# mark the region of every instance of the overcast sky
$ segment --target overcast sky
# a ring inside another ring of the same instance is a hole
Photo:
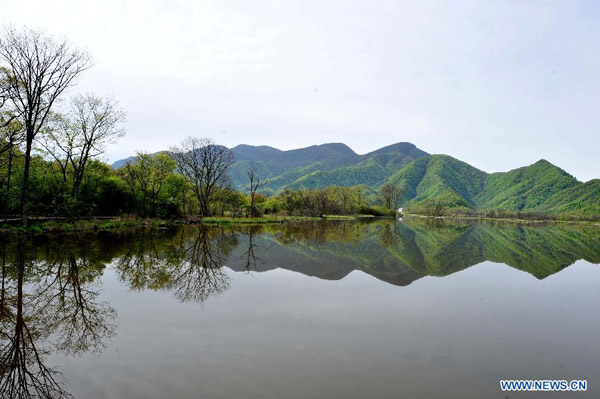
[[[449,154],[488,172],[504,171],[546,158],[584,181],[600,176],[600,3],[593,1],[307,1],[220,0],[216,1],[68,1],[0,0],[0,23],[42,29],[51,34],[66,37],[92,54],[96,64],[70,93],[90,91],[116,97],[128,115],[127,136],[107,151],[110,162],[130,155],[137,150],[155,151],[166,149],[188,135],[207,136],[229,147],[242,143],[289,149],[330,142],[344,142],[360,154],[400,141],[410,141],[427,152]]]

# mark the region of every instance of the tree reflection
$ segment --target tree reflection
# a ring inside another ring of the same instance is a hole
[[[86,258],[76,259],[73,254],[68,254],[63,258],[57,259],[55,264],[49,265],[54,273],[44,276],[42,283],[38,284],[32,294],[36,299],[33,306],[39,309],[38,313],[48,315],[52,330],[58,333],[59,339],[57,343],[57,348],[63,351],[73,353],[103,349],[105,338],[114,335],[114,326],[106,321],[116,318],[116,311],[106,302],[98,301],[99,290],[96,272],[88,263]]]
[[[169,271],[171,264],[178,264],[177,255],[173,253],[173,242],[177,242],[177,237],[163,238],[160,231],[152,230],[143,230],[138,233],[136,237],[125,245],[123,252],[117,259],[116,264],[116,268],[122,281],[126,281],[130,288],[137,291],[147,289],[161,289],[166,286],[170,278]]]
[[[121,279],[129,284],[132,289],[159,289],[172,291],[177,299],[183,302],[192,301],[201,302],[228,289],[230,285],[230,279],[223,269],[231,252],[238,244],[236,230],[203,226],[198,226],[194,228],[182,228],[176,237],[169,240],[161,240],[152,232],[145,233],[125,254],[117,260],[116,267]]]
[[[247,237],[248,241],[247,249],[242,255],[243,258],[245,258],[245,272],[256,271],[256,265],[257,261],[265,262],[261,258],[257,257],[255,252],[258,246],[255,242],[255,235],[263,233],[264,229],[260,226],[248,226],[244,233]]]
[[[322,245],[331,242],[335,242],[353,244],[358,244],[364,239],[367,226],[371,223],[367,222],[357,222],[353,220],[332,220],[327,222],[319,221],[310,221],[298,223],[290,223],[276,227],[276,236],[278,241],[284,245],[299,242],[311,245]]]
[[[97,282],[102,270],[92,265],[85,253],[75,253],[72,248],[65,248],[61,251],[49,251],[55,257],[36,257],[34,247],[28,244],[27,236],[18,237],[16,248],[4,239],[2,243],[2,297],[0,335],[1,339],[0,360],[0,398],[60,398],[69,396],[61,386],[61,376],[56,370],[45,364],[45,357],[55,350],[73,354],[103,348],[105,338],[114,335],[114,327],[108,322],[115,317],[115,311],[107,303],[98,301],[99,289]]]
[[[41,338],[48,334],[47,326],[40,326],[33,315],[25,315],[25,309],[26,296],[24,292],[25,270],[25,237],[19,237],[18,244],[17,280],[13,292],[8,293],[4,273],[3,277],[3,299],[0,359],[1,363],[0,376],[0,398],[32,398],[36,397],[51,398],[60,398],[69,396],[61,387],[58,381],[57,372],[44,364],[44,357],[48,352],[37,347],[36,342]],[[3,273],[7,265],[3,262]]]
[[[168,287],[173,290],[176,297],[182,302],[189,301],[203,302],[210,297],[218,294],[230,288],[230,277],[222,270],[230,253],[238,244],[237,237],[234,232],[227,232],[222,228],[216,229],[205,226],[200,226],[194,239],[187,241],[180,247],[181,263],[171,269],[171,276]]]
[[[360,270],[392,284],[406,285],[425,275],[445,276],[486,260],[502,263],[524,270],[541,279],[559,271],[581,258],[600,264],[600,229],[582,226],[539,226],[420,220],[390,221],[376,220],[371,221],[323,221],[267,226],[221,227],[189,226],[168,230],[149,229],[80,235],[0,237],[0,398],[59,397],[68,396],[61,387],[61,375],[44,363],[49,354],[57,351],[72,354],[101,350],[114,332],[115,309],[101,299],[101,277],[108,265],[113,268],[121,280],[134,290],[150,289],[167,291],[182,302],[202,302],[229,289],[231,281],[224,265],[242,271],[270,270],[279,267],[322,278],[340,279],[354,270]]]
[[[382,226],[381,231],[379,235],[379,241],[382,246],[386,248],[389,248],[393,246],[398,244],[399,240],[399,235],[395,230],[396,224],[386,224]]]

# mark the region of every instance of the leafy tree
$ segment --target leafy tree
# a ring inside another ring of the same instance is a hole
[[[86,168],[90,160],[103,154],[107,143],[113,143],[125,134],[122,125],[125,119],[125,113],[119,109],[115,99],[104,99],[90,94],[73,97],[70,107],[64,115],[56,115],[53,119],[53,126],[47,129],[40,142],[43,147],[59,168],[65,184],[70,184],[69,193],[75,200],[79,199],[80,189],[85,176]]]
[[[159,204],[163,190],[169,178],[173,175],[176,164],[168,154],[160,154],[152,155],[144,153],[138,153],[135,161],[127,164],[119,171],[121,176],[130,188],[132,197],[135,199],[137,211],[143,216],[155,217],[158,213]]]
[[[0,69],[0,78],[3,82],[3,94],[8,100],[9,106],[21,122],[25,132],[25,143],[23,176],[21,188],[20,209],[22,223],[27,223],[27,204],[28,200],[33,143],[40,131],[44,128],[51,111],[57,100],[82,72],[89,68],[91,61],[87,53],[71,48],[67,41],[58,41],[39,32],[27,29],[19,31],[8,27],[3,38],[0,38],[0,60],[4,62],[4,68]]]
[[[399,199],[401,192],[400,188],[394,184],[386,183],[381,187],[380,192],[380,196],[385,207],[389,209],[396,209],[399,204]]]
[[[211,204],[213,214],[223,216],[227,214],[236,217],[242,215],[246,203],[246,199],[242,193],[234,189],[230,184],[222,188],[218,187],[215,190]]]

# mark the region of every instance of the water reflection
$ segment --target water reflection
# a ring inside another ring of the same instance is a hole
[[[203,302],[230,289],[231,280],[224,267],[240,272],[257,273],[280,268],[327,280],[338,280],[357,269],[388,283],[403,286],[427,275],[446,276],[487,260],[505,264],[524,271],[540,279],[558,272],[579,259],[600,264],[600,229],[592,226],[572,225],[520,225],[505,223],[446,222],[427,220],[406,220],[400,221],[320,221],[280,225],[231,227],[186,226],[175,229],[144,229],[119,232],[105,232],[70,235],[0,238],[2,266],[0,302],[0,398],[41,397],[51,398],[69,396],[62,388],[62,377],[55,368],[45,364],[46,357],[54,351],[72,354],[102,350],[115,333],[116,312],[109,303],[99,299],[102,289],[102,277],[107,267],[112,268],[120,281],[133,291],[152,290],[167,292],[182,302]]]
[[[237,234],[232,230],[216,229],[205,226],[165,232],[161,230],[142,231],[130,244],[125,243],[125,253],[117,257],[115,267],[120,278],[134,290],[152,289],[172,291],[180,301],[203,301],[212,296],[229,289],[229,278],[222,269],[232,251],[238,244]]]
[[[2,286],[0,309],[1,364],[0,373],[0,398],[27,398],[31,397],[58,398],[68,396],[61,386],[61,377],[56,369],[45,364],[45,358],[52,350],[72,354],[102,349],[105,339],[114,333],[114,326],[109,323],[116,314],[108,303],[97,301],[100,288],[97,282],[105,263],[97,262],[98,258],[87,252],[87,248],[76,241],[65,242],[58,248],[49,245],[44,252],[38,252],[25,235],[13,241],[2,239]]]

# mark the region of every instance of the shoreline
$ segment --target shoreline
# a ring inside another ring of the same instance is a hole
[[[323,217],[301,216],[258,217],[254,218],[244,217],[239,218],[227,217],[213,217],[176,219],[134,218],[108,217],[77,219],[70,221],[58,218],[49,220],[46,218],[30,219],[27,227],[19,224],[11,225],[0,221],[0,234],[43,234],[69,232],[100,231],[141,227],[165,227],[189,225],[225,226],[246,225],[256,225],[279,224],[303,221],[342,220],[355,220],[365,218],[376,218],[368,215],[324,215]]]
[[[481,216],[458,215],[446,216],[435,216],[407,213],[401,217],[410,217],[427,219],[450,220],[469,220],[488,221],[505,222],[523,224],[576,224],[596,226],[600,226],[600,221],[588,220],[551,219],[534,219],[512,218],[496,218]]]
[[[292,222],[313,221],[375,219],[396,219],[395,217],[389,216],[355,215],[323,215],[322,217],[314,216],[266,216],[253,218],[247,217],[236,218],[232,217],[216,217],[172,219],[106,217],[76,219],[71,221],[60,218],[45,218],[31,219],[26,227],[19,224],[10,225],[5,222],[0,222],[0,234],[45,234],[69,232],[103,231],[141,227],[151,227],[162,228],[174,226],[189,225],[227,226],[283,224]],[[461,215],[441,216],[434,216],[411,213],[405,213],[400,217],[407,218],[441,220],[458,220],[496,222],[524,224],[572,224],[590,226],[600,226],[600,221],[584,220],[550,219],[491,218],[490,217]]]

